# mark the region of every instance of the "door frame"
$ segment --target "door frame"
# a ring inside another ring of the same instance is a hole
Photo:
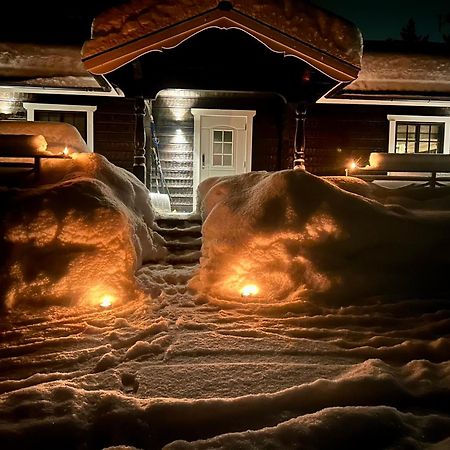
[[[251,171],[252,161],[252,146],[253,124],[253,118],[256,114],[256,110],[243,110],[191,108],[191,112],[194,117],[194,129],[193,152],[193,207],[195,212],[197,205],[197,189],[200,181],[201,155],[200,149],[201,137],[201,120],[202,116],[216,116],[239,117],[246,117],[246,152],[244,162],[244,173]]]

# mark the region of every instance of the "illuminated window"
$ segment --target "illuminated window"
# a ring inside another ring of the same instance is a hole
[[[229,167],[233,165],[233,130],[218,130],[214,129],[212,132],[213,141],[212,144],[212,158],[213,166]]]
[[[34,121],[65,122],[76,127],[87,144],[87,145],[93,152],[94,148],[93,114],[97,106],[85,105],[48,104],[36,103],[24,103],[24,107],[27,112],[27,120]]]
[[[396,132],[395,153],[443,153],[443,141],[444,123],[419,123],[397,122],[396,125]]]
[[[395,116],[389,115],[388,120],[390,121],[389,150],[390,153],[409,154],[419,153],[423,154],[427,153],[436,154],[446,154],[450,153],[450,117],[444,116]]]

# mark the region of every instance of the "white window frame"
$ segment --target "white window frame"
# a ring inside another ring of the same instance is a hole
[[[211,148],[213,149],[215,143],[221,143],[221,149],[222,153],[216,154],[212,151],[213,159],[215,155],[222,157],[222,164],[217,166],[213,165],[213,166],[218,167],[234,167],[234,130],[225,129],[217,128],[211,128]],[[231,143],[231,154],[226,154],[223,152],[224,144],[226,143]],[[223,163],[223,157],[226,155],[231,156],[231,164],[225,166]],[[214,141],[214,134],[216,131],[221,132],[223,137],[222,136],[222,141]],[[232,136],[231,141],[224,141],[224,131],[230,132]]]
[[[396,135],[396,128],[397,122],[408,122],[431,123],[444,123],[443,150],[443,154],[450,154],[450,116],[421,116],[399,115],[388,115],[387,118],[389,121],[389,140],[388,153],[395,153]]]
[[[90,150],[94,151],[94,120],[93,115],[97,108],[97,106],[89,105],[79,105],[57,104],[35,103],[25,103],[22,104],[27,113],[27,121],[34,121],[35,113],[36,110],[40,111],[75,112],[86,112],[86,123],[87,145]]]

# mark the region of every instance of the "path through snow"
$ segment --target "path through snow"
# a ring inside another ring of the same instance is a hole
[[[87,308],[51,308],[26,314],[14,312],[2,322],[0,385],[1,392],[0,435],[3,449],[52,448],[79,449],[126,445],[138,448],[189,448],[188,440],[208,439],[194,444],[195,448],[239,448],[276,446],[280,448],[347,448],[355,443],[360,448],[403,448],[441,441],[444,449],[449,439],[450,317],[449,301],[373,298],[359,305],[326,309],[307,302],[282,309],[260,309],[244,304],[224,309],[187,290],[186,283],[197,269],[195,265],[146,265],[137,274],[148,296],[107,310]]]

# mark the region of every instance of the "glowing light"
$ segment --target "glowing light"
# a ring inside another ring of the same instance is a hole
[[[114,301],[114,297],[112,295],[104,294],[100,299],[99,307],[100,306],[104,308],[108,308],[111,307]]]
[[[257,295],[259,291],[259,289],[256,285],[252,284],[247,284],[249,285],[245,285],[241,290],[241,296],[244,297],[249,297]]]
[[[358,167],[356,162],[352,160],[349,166],[349,169],[352,170],[356,169]]]
[[[66,156],[70,155],[69,154],[69,150],[68,147],[65,147],[63,151],[63,155]]]

